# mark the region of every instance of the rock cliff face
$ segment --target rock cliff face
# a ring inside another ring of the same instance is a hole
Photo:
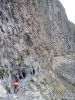
[[[48,95],[52,95],[52,99],[51,100],[63,100],[66,96],[68,99],[69,100],[75,100],[75,75],[75,62],[74,64],[75,58],[75,26],[73,23],[69,22],[65,13],[65,10],[62,5],[58,0],[0,0],[0,67],[5,65],[9,68],[8,69],[12,68],[16,70],[20,68],[26,67],[30,68],[33,66],[34,66],[36,70],[38,66],[42,71],[40,77],[45,80],[41,80],[45,83],[43,84],[47,87],[48,85],[49,90],[47,90]],[[47,95],[44,100],[50,100],[50,98],[49,99]],[[68,84],[67,88],[63,85]],[[37,79],[40,81],[41,81],[38,77]],[[44,73],[46,75],[43,77]],[[72,88],[74,88],[73,92],[72,89]],[[69,87],[70,85],[70,89],[68,89]],[[55,77],[56,75],[57,77],[57,78]],[[43,95],[45,95],[44,92]]]

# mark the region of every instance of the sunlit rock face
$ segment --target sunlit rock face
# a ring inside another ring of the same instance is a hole
[[[33,66],[34,66],[36,70],[38,66],[41,70],[42,70],[40,76],[36,78],[40,83],[38,84],[43,84],[40,81],[40,78],[44,79],[43,78],[42,76],[45,75],[44,80],[41,81],[44,82],[44,86],[47,90],[46,89],[46,93],[43,93],[43,86],[41,91],[40,91],[43,98],[45,98],[45,100],[51,99],[55,100],[55,98],[58,100],[66,100],[66,99],[70,100],[74,100],[75,92],[75,66],[75,40],[75,26],[73,23],[69,22],[65,13],[65,10],[62,5],[58,0],[0,0],[0,67],[3,66],[4,66],[8,67],[9,71],[12,67],[15,74],[15,71],[25,67],[30,68]],[[68,84],[67,88],[66,85],[64,84]],[[69,88],[70,85],[70,90]],[[74,89],[73,91],[71,90]],[[47,96],[46,94],[47,92]],[[48,97],[49,95],[49,99]]]

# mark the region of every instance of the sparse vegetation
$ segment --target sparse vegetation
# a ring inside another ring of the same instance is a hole
[[[0,69],[0,78],[8,77],[9,76],[8,69],[6,66],[1,66]]]
[[[6,86],[6,89],[8,93],[11,93],[11,91],[10,87]]]
[[[28,50],[26,50],[26,55],[30,55],[30,51]]]

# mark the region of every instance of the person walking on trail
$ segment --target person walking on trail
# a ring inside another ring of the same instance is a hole
[[[15,79],[14,82],[14,93],[18,92],[18,86],[19,88],[18,80]]]
[[[24,78],[26,77],[26,73],[24,69],[22,72],[23,79]]]
[[[18,75],[14,75],[15,80],[18,81],[20,79],[16,76]]]
[[[21,71],[19,74],[19,79],[23,79],[23,76]]]
[[[35,70],[33,66],[32,69],[33,74],[35,74]]]

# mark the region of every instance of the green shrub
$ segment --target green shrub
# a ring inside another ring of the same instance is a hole
[[[9,76],[8,69],[6,66],[1,66],[0,69],[0,74],[4,77],[8,77]]]
[[[6,85],[6,89],[8,93],[11,93],[11,88],[7,86]]]

